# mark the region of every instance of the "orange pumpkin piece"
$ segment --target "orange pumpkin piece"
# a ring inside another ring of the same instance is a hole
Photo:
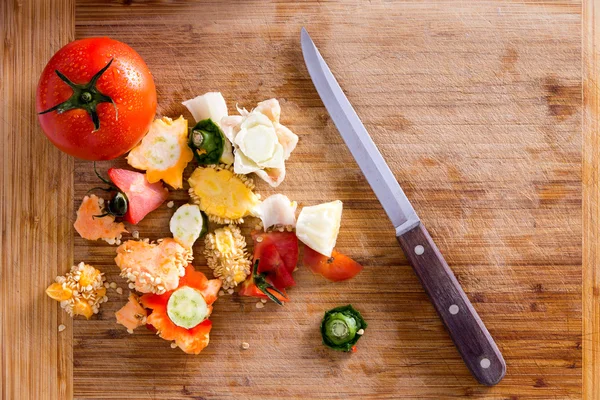
[[[89,196],[85,196],[77,212],[77,218],[74,224],[74,227],[81,237],[88,240],[97,240],[101,239],[110,244],[116,243],[121,237],[123,232],[127,232],[123,223],[116,223],[113,215],[107,215],[103,217],[97,217],[104,213],[102,206],[101,201],[97,196],[93,194]]]
[[[138,327],[146,324],[147,313],[146,309],[142,307],[138,301],[138,297],[133,294],[130,294],[128,303],[116,312],[115,314],[117,322],[127,328],[128,332],[132,333],[132,331]]]
[[[172,341],[186,353],[191,354],[199,354],[209,343],[209,334],[213,323],[207,319],[192,328],[188,329],[175,325],[168,316],[167,309],[167,304],[174,290],[161,295],[153,294],[145,294],[140,299],[141,304],[145,307],[153,310],[147,318],[147,323],[153,326],[161,338]],[[217,298],[222,282],[218,279],[208,280],[202,272],[196,271],[190,263],[186,268],[184,277],[180,279],[178,289],[187,286],[199,291],[206,302],[208,307],[208,317],[212,311],[212,305]]]
[[[117,248],[116,264],[121,270],[121,275],[134,284],[137,291],[144,293],[156,293],[161,294],[177,288],[181,277],[185,274],[185,266],[192,258],[192,250],[182,246],[175,240],[171,238],[166,238],[154,243],[131,240],[127,241]]]

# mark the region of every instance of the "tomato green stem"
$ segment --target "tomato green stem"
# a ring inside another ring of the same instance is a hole
[[[257,259],[254,264],[252,275],[253,276],[253,280],[257,288],[262,292],[270,299],[278,305],[283,306],[283,303],[274,295],[269,291],[272,290],[282,296],[282,297],[287,298],[282,292],[272,285],[266,280],[266,274],[262,273],[262,274],[258,273],[259,258]]]
[[[108,96],[102,93],[97,89],[96,85],[99,78],[110,66],[114,59],[111,59],[106,66],[96,73],[87,84],[76,84],[59,71],[55,70],[56,75],[73,90],[73,94],[65,101],[39,113],[44,114],[55,111],[60,114],[73,109],[84,109],[90,116],[94,125],[94,132],[100,128],[100,123],[97,111],[97,106],[102,103],[110,103],[114,105],[117,120],[118,118],[118,109],[115,102]]]

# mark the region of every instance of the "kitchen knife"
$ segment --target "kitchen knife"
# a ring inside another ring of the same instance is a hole
[[[302,27],[301,38],[301,45],[304,58],[308,71],[316,89],[339,132],[395,228],[397,239],[407,258],[432,302],[469,370],[480,383],[491,386],[497,384],[506,373],[506,364],[497,346],[424,226],[374,143],[319,52],[306,30]]]

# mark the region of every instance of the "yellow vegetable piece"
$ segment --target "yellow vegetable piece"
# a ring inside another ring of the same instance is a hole
[[[215,230],[214,233],[209,233],[205,239],[205,248],[204,252],[208,265],[213,271],[214,276],[221,279],[224,289],[232,288],[243,282],[250,273],[251,265],[251,260],[246,248],[246,241],[238,226],[230,225]]]
[[[100,272],[99,270],[92,266],[85,263],[83,267],[80,271],[80,277],[79,284],[82,286],[94,285],[95,282],[99,280]]]
[[[229,167],[219,166],[210,166],[206,167],[198,167],[188,180],[190,187],[189,193],[193,200],[208,216],[210,220],[219,223],[242,223],[244,217],[248,216],[253,208],[260,202],[259,197],[252,192],[253,185],[252,181],[244,176],[233,173]]]
[[[46,294],[52,299],[58,301],[63,301],[71,299],[73,294],[72,290],[69,287],[63,288],[60,283],[52,283],[46,290]]]
[[[82,315],[89,319],[94,314],[99,312],[100,305],[108,300],[104,283],[105,279],[102,273],[91,265],[80,262],[79,264],[72,266],[71,270],[63,276],[57,276],[54,282],[46,290],[47,295],[51,298],[60,302],[60,306],[71,316],[78,315]]]
[[[94,314],[92,306],[87,302],[86,301],[81,299],[77,299],[74,304],[73,307],[73,315],[80,315],[85,316],[87,320],[88,319]]]
[[[127,156],[128,164],[135,168],[146,171],[147,180],[152,184],[161,180],[176,189],[182,189],[183,170],[193,158],[193,152],[188,146],[188,128],[187,121],[181,116],[176,120],[166,117],[154,120],[148,133],[136,147]]]

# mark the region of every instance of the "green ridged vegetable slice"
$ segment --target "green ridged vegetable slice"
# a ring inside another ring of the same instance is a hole
[[[335,350],[340,351],[349,352],[358,341],[362,335],[360,334],[367,326],[367,322],[362,318],[361,313],[349,305],[334,308],[326,312],[323,319],[320,327],[323,341],[325,345]]]

